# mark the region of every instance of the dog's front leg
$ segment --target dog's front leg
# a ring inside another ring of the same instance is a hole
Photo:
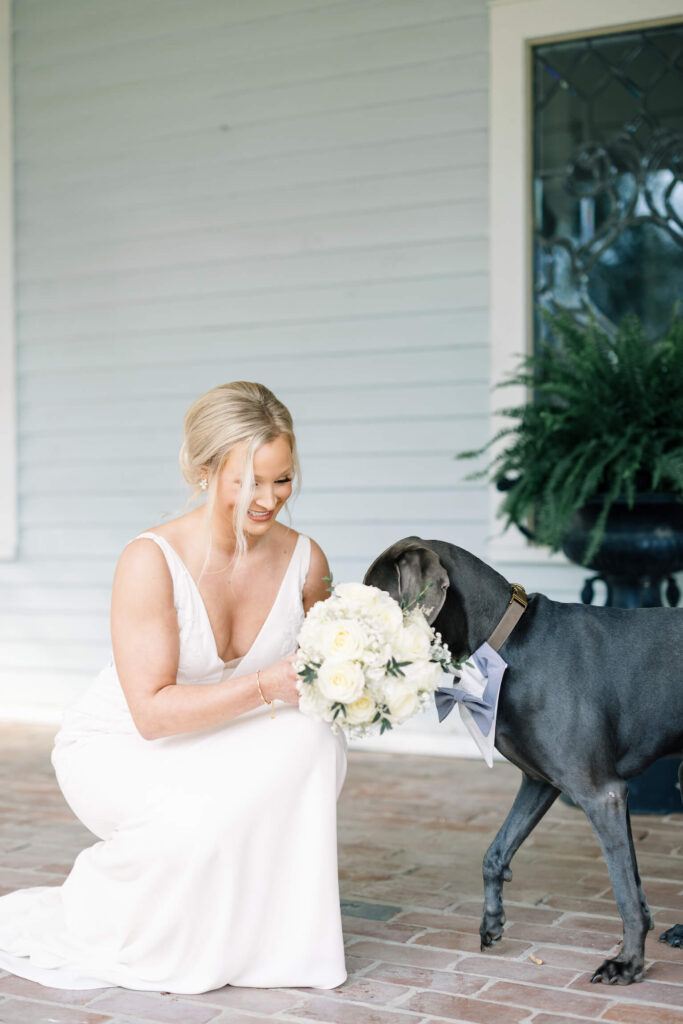
[[[633,840],[629,809],[627,801],[626,814],[626,820],[632,868],[638,891],[639,900],[644,917],[648,923],[648,930],[652,930],[655,926],[641,881],[638,868],[635,848]]]
[[[683,948],[683,924],[680,923],[673,926],[660,935],[659,941],[664,942],[673,947],[678,947]],[[679,790],[683,800],[683,760],[678,768]]]
[[[480,932],[482,950],[496,942],[501,938],[505,921],[502,896],[504,881],[509,881],[512,877],[509,867],[510,862],[516,851],[550,807],[560,791],[547,781],[534,779],[523,773],[521,785],[514,802],[502,826],[485,855],[483,863],[484,892],[485,900]]]
[[[583,797],[572,794],[587,815],[599,840],[605,857],[616,901],[623,923],[623,939],[621,952],[616,958],[605,960],[592,977],[591,981],[627,984],[641,979],[643,974],[645,936],[651,924],[651,918],[640,886],[633,847],[630,836],[627,809],[628,793],[626,783],[621,780],[604,783],[596,792]]]

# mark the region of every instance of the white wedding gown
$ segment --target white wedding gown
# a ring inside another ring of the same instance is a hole
[[[0,968],[47,986],[76,989],[109,986],[197,994],[227,985],[336,987],[346,979],[337,877],[336,802],[346,770],[346,741],[326,724],[305,717],[295,706],[277,703],[274,719],[265,705],[220,727],[150,741],[142,739],[133,723],[112,661],[66,715],[51,757],[60,786],[71,808],[100,841],[80,852],[63,886],[26,888],[0,898]],[[219,659],[206,608],[194,580],[176,552],[160,534],[143,533],[162,548],[171,573],[180,634],[179,683],[203,684],[254,672],[293,652],[303,618],[302,589],[310,559],[310,539],[300,534],[273,608],[246,656],[229,665]]]

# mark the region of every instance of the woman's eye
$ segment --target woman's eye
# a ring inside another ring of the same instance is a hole
[[[279,484],[283,484],[291,482],[292,477],[289,477],[281,479],[275,481],[275,483]]]

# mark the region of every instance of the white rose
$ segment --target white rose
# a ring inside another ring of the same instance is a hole
[[[320,646],[324,659],[330,659],[348,661],[361,656],[366,642],[365,632],[360,624],[352,619],[340,619],[323,624],[320,635]]]
[[[305,621],[311,623],[319,623],[326,621],[330,618],[330,604],[328,600],[319,600],[307,612]]]
[[[375,603],[377,596],[381,591],[377,588],[369,586],[356,582],[349,582],[337,585],[334,589],[334,596],[339,598],[345,603],[360,610],[371,606]]]
[[[394,645],[394,657],[399,661],[412,661],[428,659],[430,651],[430,639],[416,622],[409,622],[401,631]]]
[[[405,679],[406,684],[415,692],[432,692],[442,684],[443,671],[441,665],[435,662],[424,660],[418,660],[404,667]]]
[[[354,701],[346,706],[345,711],[345,717],[347,722],[354,725],[367,723],[371,722],[375,716],[377,709],[375,702],[370,696],[364,694]]]
[[[386,686],[384,699],[392,718],[399,722],[403,722],[412,716],[418,708],[419,704],[416,692],[402,680],[392,680]]]
[[[309,612],[303,623],[298,635],[297,640],[299,646],[308,655],[310,659],[314,657],[320,657],[323,633],[326,621],[322,620],[320,615],[316,616],[312,614],[317,606],[316,604]]]
[[[340,598],[347,607],[357,610],[361,614],[369,614],[373,621],[373,625],[388,636],[394,635],[402,625],[402,612],[396,601],[388,594],[378,588],[354,582],[339,584],[335,589],[335,597]]]
[[[352,703],[360,697],[364,686],[364,676],[361,668],[357,663],[350,661],[332,661],[324,661],[318,672],[318,686],[321,693],[330,701],[345,704]]]
[[[387,595],[383,595],[387,600],[377,600],[372,607],[372,617],[373,623],[378,630],[393,642],[403,629],[403,615],[399,605],[391,598]]]
[[[315,685],[300,684],[296,685],[300,693],[299,710],[309,717],[326,721],[331,721],[333,715],[329,703],[320,693]]]
[[[386,660],[380,665],[375,667],[366,665],[364,671],[366,682],[366,691],[378,702],[382,700],[385,687],[390,678],[386,674],[385,668]]]
[[[434,632],[420,608],[414,608],[406,617],[406,624],[416,628],[423,632],[431,644],[434,640],[435,636]]]

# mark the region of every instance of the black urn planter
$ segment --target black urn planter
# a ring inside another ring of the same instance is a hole
[[[637,496],[633,508],[629,509],[625,499],[617,499],[608,516],[605,536],[595,556],[586,564],[584,557],[590,532],[600,513],[602,502],[598,500],[588,502],[574,517],[562,544],[562,550],[569,559],[594,571],[596,575],[586,580],[581,596],[584,603],[592,603],[594,581],[603,580],[607,590],[606,605],[629,609],[661,606],[664,583],[667,603],[673,606],[678,603],[680,593],[673,574],[683,569],[683,502],[677,501],[667,494],[650,493]],[[629,783],[629,806],[633,813],[673,813],[681,811],[681,796],[677,784],[679,758],[664,758],[649,767],[643,774]]]
[[[562,550],[570,560],[595,571],[597,575],[587,581],[582,596],[584,603],[591,603],[593,579],[602,579],[607,587],[607,605],[624,608],[654,607],[661,606],[662,584],[668,580],[667,595],[668,604],[676,605],[680,596],[672,574],[683,570],[683,503],[664,493],[637,494],[633,507],[629,508],[624,498],[616,500],[607,518],[605,535],[600,547],[589,563],[584,561],[589,535],[602,509],[602,500],[590,501],[575,514],[562,543]]]

